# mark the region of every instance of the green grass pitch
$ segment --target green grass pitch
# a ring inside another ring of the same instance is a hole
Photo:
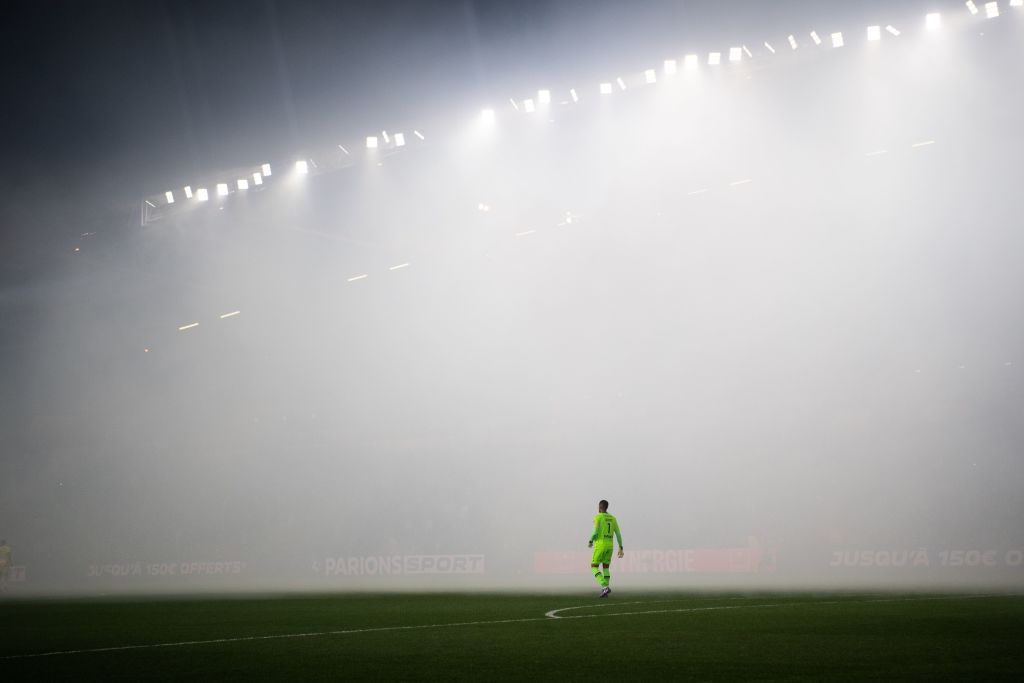
[[[590,594],[351,594],[254,597],[141,598],[9,601],[0,604],[4,628],[0,643],[0,670],[3,680],[103,679],[108,680],[170,679],[265,680],[275,679],[472,680],[514,679],[673,680],[910,680],[1021,679],[1024,675],[1024,596],[889,594],[730,594],[636,593],[624,590],[603,601]]]

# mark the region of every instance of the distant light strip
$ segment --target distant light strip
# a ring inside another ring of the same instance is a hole
[[[516,232],[516,237],[521,237],[526,236],[532,234],[536,232],[536,230],[527,230],[529,231],[525,231],[517,233]]]
[[[706,193],[710,190],[706,189],[700,189],[692,191],[691,191],[686,194],[690,196],[702,194]]]
[[[178,327],[179,332],[180,331],[184,331],[193,328],[197,327],[199,325],[198,321],[193,323],[188,324]]]
[[[753,182],[752,179],[744,179],[736,181],[730,183],[730,186],[737,186],[747,184]]]
[[[392,271],[409,267],[411,263],[403,263],[401,264],[396,265],[390,267],[389,270]]]
[[[878,150],[870,152],[865,155],[867,157],[871,157],[876,156],[883,155],[888,153],[888,151],[883,149],[884,150]]]
[[[352,282],[368,278],[368,274],[363,274],[356,276],[347,279],[348,282]]]
[[[220,315],[220,319],[223,319],[236,316],[240,314],[241,310],[236,310],[231,312]]]
[[[912,144],[912,148],[917,148],[931,145],[936,143],[934,140],[927,140]]]

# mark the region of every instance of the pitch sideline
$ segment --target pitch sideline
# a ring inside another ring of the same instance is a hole
[[[575,606],[551,610],[541,617],[402,626],[379,627],[360,629],[349,629],[302,633],[236,637],[200,640],[90,648],[1,656],[0,661],[110,652],[194,646],[199,645],[293,639],[365,633],[407,631],[482,625],[536,622],[666,613],[679,613],[732,610],[748,608],[764,608],[852,603],[904,602],[932,600],[971,599],[995,597],[1020,597],[1022,594],[968,594],[962,595],[856,600],[844,600],[767,603],[752,605],[724,605],[624,612],[562,616],[557,616],[558,612],[570,610],[634,604],[663,604],[683,600],[660,601],[644,601]]]

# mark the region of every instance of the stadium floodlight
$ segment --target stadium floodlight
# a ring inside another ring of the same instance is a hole
[[[229,193],[229,189],[227,183],[218,183],[216,187],[217,195],[220,196],[227,196]]]
[[[425,140],[425,136],[419,131],[418,130],[414,130],[413,132],[416,137],[420,140],[423,141]]]
[[[625,91],[626,89],[626,85],[624,81],[621,77],[616,77],[616,81],[620,89],[620,90]]]
[[[240,315],[241,311],[239,310],[233,310],[235,311],[228,312],[220,315],[219,318],[221,319],[225,319],[239,315]]]
[[[730,62],[737,62],[742,60],[742,47],[731,47],[729,51],[729,58],[728,56]]]
[[[551,91],[547,89],[543,89],[538,91],[537,101],[541,104],[550,104],[551,100]]]
[[[575,88],[571,88],[570,91],[570,95],[574,103],[579,101],[579,98]]]
[[[175,203],[175,199],[172,191],[166,191],[165,196],[167,204],[171,204]]]
[[[526,113],[533,113],[535,110],[535,104],[533,99],[527,99],[523,101],[523,108]]]
[[[183,189],[185,195],[187,199],[191,199],[193,196],[192,188],[189,186],[185,186]]]
[[[196,192],[196,196],[197,200],[202,201],[208,201],[209,197],[208,190],[205,188],[198,188]]]
[[[480,115],[480,119],[483,124],[488,125],[492,125],[495,121],[495,110],[488,108],[482,110]]]
[[[350,156],[350,152],[349,151],[344,145],[340,144],[336,145],[346,156]]]
[[[844,41],[843,36],[841,32],[836,32],[831,34],[832,47],[836,48],[840,48],[844,46]]]
[[[753,59],[753,55],[750,49],[745,45],[743,45],[742,48],[743,51],[749,59]]]
[[[378,142],[378,138],[375,136],[366,136],[366,148],[370,149],[374,149],[378,148],[379,143]]]
[[[518,103],[512,98],[509,99],[511,105],[517,112],[520,111]]]
[[[940,13],[930,13],[926,15],[926,30],[935,31],[941,29],[942,23],[942,17]]]
[[[796,50],[798,48],[798,44],[796,40],[794,35],[790,34],[788,37],[788,41],[790,45],[792,50]]]
[[[1012,7],[1020,7],[1024,6],[1024,0],[1010,0],[1009,5]]]
[[[178,331],[184,331],[198,327],[199,323],[197,321],[192,323],[183,325],[178,327]]]
[[[710,52],[708,56],[708,64],[714,66],[721,64],[721,53],[717,52]]]
[[[901,32],[898,29],[891,25],[887,25],[885,28],[887,32],[894,36],[899,36]]]
[[[394,135],[395,147],[401,147],[405,146],[406,142],[404,134],[400,132]]]
[[[979,11],[977,6],[974,0],[966,0],[965,4],[968,9],[972,15],[976,15]]]
[[[764,46],[771,54],[775,54],[776,52],[775,48],[769,43],[765,40],[764,45]]]
[[[382,137],[384,141],[385,144],[390,144],[391,141],[389,136],[386,130],[382,130]]]
[[[821,45],[822,41],[816,31],[812,31],[811,30],[810,35],[812,39],[816,45]]]
[[[881,37],[881,27],[877,25],[867,27],[867,40],[870,42],[875,42],[880,41]]]
[[[253,181],[254,186],[261,186],[263,183],[263,178],[260,172],[254,172],[252,175]]]
[[[994,2],[986,2],[985,7],[986,17],[990,19],[999,17],[1000,13],[998,2],[992,1]]]
[[[261,171],[264,178],[269,177],[272,175],[271,165],[268,163],[264,163],[261,167]]]
[[[652,84],[656,83],[657,79],[656,72],[654,69],[648,69],[644,71],[645,82],[648,84]]]
[[[613,92],[612,88],[612,84],[609,82],[604,82],[600,84],[600,94],[605,95],[609,95]]]
[[[673,75],[677,73],[678,67],[677,61],[674,59],[668,59],[664,61],[663,67],[665,75]]]
[[[694,54],[690,54],[685,56],[684,61],[684,68],[691,71],[697,69],[699,65],[699,60],[698,55]]]
[[[295,162],[295,170],[298,174],[303,175],[308,174],[308,164],[306,160],[299,160]]]
[[[237,180],[237,189],[241,191],[249,189],[249,184],[247,179],[243,178]]]

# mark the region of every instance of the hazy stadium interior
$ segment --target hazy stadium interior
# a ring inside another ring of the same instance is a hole
[[[536,553],[583,552],[598,498],[610,499],[629,550],[759,548],[764,570],[742,573],[631,572],[633,585],[748,587],[869,586],[1020,586],[1024,498],[1021,497],[1024,387],[1021,83],[1024,82],[1024,9],[1001,2],[1002,17],[971,17],[959,2],[526,4],[532,13],[518,24],[511,10],[487,2],[414,9],[334,54],[326,38],[348,10],[331,9],[317,28],[313,2],[278,11],[275,51],[247,65],[261,74],[268,109],[224,102],[247,85],[244,71],[218,96],[218,84],[260,47],[240,41],[214,51],[219,34],[201,27],[240,21],[239,36],[273,24],[255,4],[252,19],[224,2],[173,9],[151,31],[178,66],[178,85],[135,83],[156,116],[151,143],[75,182],[54,206],[42,206],[54,193],[40,171],[18,187],[26,206],[7,206],[5,222],[46,221],[45,238],[4,230],[7,247],[30,244],[35,255],[7,269],[2,295],[5,437],[0,533],[28,569],[23,591],[589,587],[586,565],[578,576],[536,572]],[[467,577],[327,574],[325,561],[422,555],[484,556],[484,571]],[[235,575],[139,576],[138,580],[96,568],[223,561],[243,567]],[[930,552],[929,566],[835,566],[837,554]],[[992,552],[992,565],[952,567],[940,552]],[[332,60],[363,49],[366,58],[332,81]],[[235,183],[268,163],[274,168],[261,187],[238,190]],[[864,40],[870,24],[899,26],[901,35]],[[939,32],[924,31],[924,12],[943,11]],[[210,201],[185,200],[182,188],[209,188]],[[753,56],[730,62],[730,46],[748,46]],[[550,88],[552,103],[523,106]],[[189,82],[197,69],[213,73],[202,85]],[[700,55],[699,68],[684,69],[685,55]],[[829,35],[842,30],[846,45],[831,47]],[[721,66],[708,66],[708,51],[721,51]],[[816,27],[826,44],[815,46],[807,32]],[[678,59],[678,73],[667,75],[664,60]],[[295,172],[295,161],[311,162],[309,174]]]

